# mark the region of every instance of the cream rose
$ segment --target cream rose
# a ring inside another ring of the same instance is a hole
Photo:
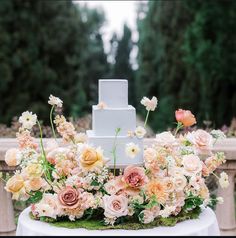
[[[20,153],[18,149],[16,148],[12,148],[8,150],[7,149],[5,156],[5,161],[8,166],[15,166],[19,165],[21,161],[20,157]]]
[[[173,180],[173,181],[175,185],[175,190],[178,191],[182,191],[185,187],[187,184],[187,180],[185,176],[181,175],[178,175],[174,177]]]
[[[184,174],[188,176],[192,176],[197,174],[198,173],[202,170],[202,165],[201,161],[198,156],[191,154],[189,155],[184,155],[182,161],[182,163],[184,167]]]
[[[187,139],[194,145],[196,149],[199,154],[204,154],[208,155],[211,154],[211,151],[213,147],[213,139],[212,135],[211,135],[207,132],[201,129],[199,129],[197,130],[192,132],[187,135]]]
[[[104,165],[103,154],[102,150],[99,148],[95,149],[91,147],[86,147],[88,148],[85,148],[79,158],[79,163],[83,170],[88,171],[94,170],[94,169],[99,167],[100,168]]]
[[[157,133],[155,140],[156,144],[159,146],[172,146],[177,145],[176,139],[175,138],[172,134],[171,132],[163,132],[158,134]]]
[[[16,174],[10,178],[7,182],[5,188],[8,192],[15,193],[19,192],[24,186],[24,180],[22,176],[18,174]]]
[[[110,196],[106,195],[103,197],[104,211],[105,209],[104,214],[107,218],[117,218],[122,216],[126,216],[128,213],[128,200],[125,196],[121,195],[112,195]]]

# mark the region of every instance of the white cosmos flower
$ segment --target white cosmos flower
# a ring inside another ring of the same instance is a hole
[[[220,175],[219,183],[222,188],[227,188],[229,185],[228,175],[224,172],[223,171]]]
[[[154,95],[151,100],[149,98],[145,97],[142,98],[141,103],[141,104],[145,106],[147,111],[154,111],[157,105],[158,101],[156,97]]]
[[[145,128],[141,126],[138,126],[135,131],[136,136],[139,138],[143,138],[145,136],[146,132]]]
[[[126,150],[125,148],[126,154],[127,156],[131,158],[134,158],[140,151],[140,149],[138,145],[132,142],[127,144],[126,145]]]
[[[58,108],[62,107],[63,101],[59,98],[52,95],[50,95],[48,103],[53,106],[60,107]]]
[[[32,113],[33,112],[25,111],[27,112],[23,112],[19,119],[19,122],[23,125],[21,126],[25,129],[31,130],[33,126],[37,123],[37,115]]]

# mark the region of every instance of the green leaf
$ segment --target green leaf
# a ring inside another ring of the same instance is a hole
[[[42,199],[43,193],[39,191],[36,191],[27,201],[27,202],[32,203],[36,203],[40,201]]]

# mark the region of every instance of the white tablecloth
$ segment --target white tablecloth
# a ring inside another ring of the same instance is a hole
[[[200,219],[188,220],[178,223],[173,227],[157,227],[152,229],[140,230],[109,230],[101,231],[97,230],[95,231],[83,229],[71,229],[55,227],[47,223],[39,221],[32,220],[29,216],[30,209],[28,207],[20,214],[16,234],[18,236],[74,236],[72,235],[81,236],[118,236],[122,235],[127,236],[146,236],[144,235],[153,236],[151,235],[160,236],[213,236],[220,235],[220,233],[216,217],[214,212],[209,208],[204,209],[199,218]]]

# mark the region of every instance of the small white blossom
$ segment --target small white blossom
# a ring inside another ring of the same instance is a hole
[[[60,107],[58,108],[62,107],[63,101],[59,98],[52,95],[50,95],[48,103],[53,106]]]
[[[175,211],[176,207],[174,206],[168,206],[168,205],[162,210],[161,210],[159,214],[162,215],[160,216],[166,218],[169,217],[172,212]]]
[[[229,185],[228,175],[224,172],[223,171],[220,175],[219,183],[222,188],[227,188]]]
[[[37,115],[32,113],[33,112],[25,111],[27,112],[23,112],[19,119],[19,122],[23,125],[21,126],[25,129],[31,130],[33,126],[37,123]]]
[[[136,136],[139,138],[143,138],[145,136],[146,132],[145,128],[141,126],[138,126],[135,131]]]
[[[138,145],[133,143],[133,142],[126,144],[126,148],[125,151],[127,156],[131,158],[134,158],[140,151],[140,149]]]
[[[223,204],[224,200],[223,197],[217,197],[217,201],[219,204]]]

